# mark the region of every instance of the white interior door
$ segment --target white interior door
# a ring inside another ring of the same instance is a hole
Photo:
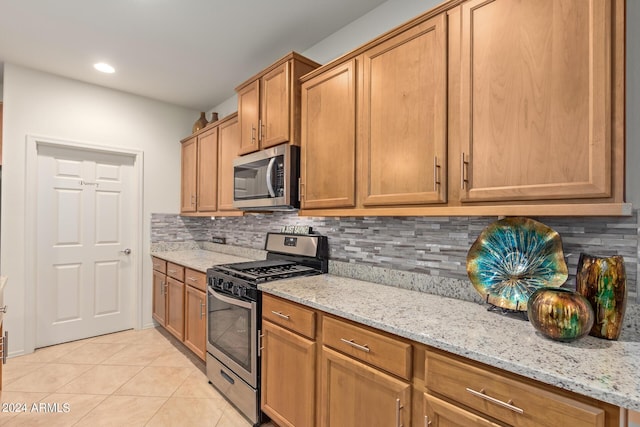
[[[88,150],[40,145],[38,149],[37,238],[37,277],[36,291],[37,307],[36,348],[130,328],[134,326],[134,308],[131,302],[135,296],[133,259],[136,254],[131,253],[133,222],[135,218],[132,192],[134,173],[134,157]]]

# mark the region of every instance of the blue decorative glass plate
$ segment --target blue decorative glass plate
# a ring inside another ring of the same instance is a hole
[[[558,233],[544,224],[528,218],[518,217],[510,217],[494,222],[484,229],[469,250],[467,257],[467,273],[476,291],[489,303],[502,308],[526,312],[529,297],[538,289],[544,287],[559,287],[567,280],[568,272],[563,252],[561,239]]]

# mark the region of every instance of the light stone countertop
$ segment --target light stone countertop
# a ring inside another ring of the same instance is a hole
[[[435,295],[326,274],[317,276],[281,280],[258,285],[262,291],[294,301],[319,310],[345,318],[440,349],[549,384],[626,408],[640,411],[640,332],[633,328],[624,329],[618,341],[610,341],[588,336],[568,344],[551,340],[538,333],[529,322],[519,318],[488,311],[484,305]]]
[[[253,261],[253,259],[206,250],[183,250],[179,251],[152,251],[150,255],[205,273],[207,269],[214,265]]]

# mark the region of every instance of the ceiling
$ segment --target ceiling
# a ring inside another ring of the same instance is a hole
[[[236,86],[291,51],[302,52],[384,2],[384,0],[144,0],[0,0],[0,62],[11,63],[86,82],[120,90],[201,111],[207,111],[233,95]],[[115,74],[103,74],[93,70],[93,63],[108,62],[116,68]]]

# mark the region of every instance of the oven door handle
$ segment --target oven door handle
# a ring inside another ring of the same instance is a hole
[[[220,294],[216,292],[212,289],[208,287],[208,292],[215,298],[223,302],[233,305],[242,307],[248,309],[252,309],[252,303],[243,301],[235,298],[231,298]]]
[[[272,178],[273,172],[273,168],[276,162],[276,157],[272,157],[269,162],[266,172],[266,183],[268,191],[271,197],[274,198],[276,197],[275,191],[273,187]]]

